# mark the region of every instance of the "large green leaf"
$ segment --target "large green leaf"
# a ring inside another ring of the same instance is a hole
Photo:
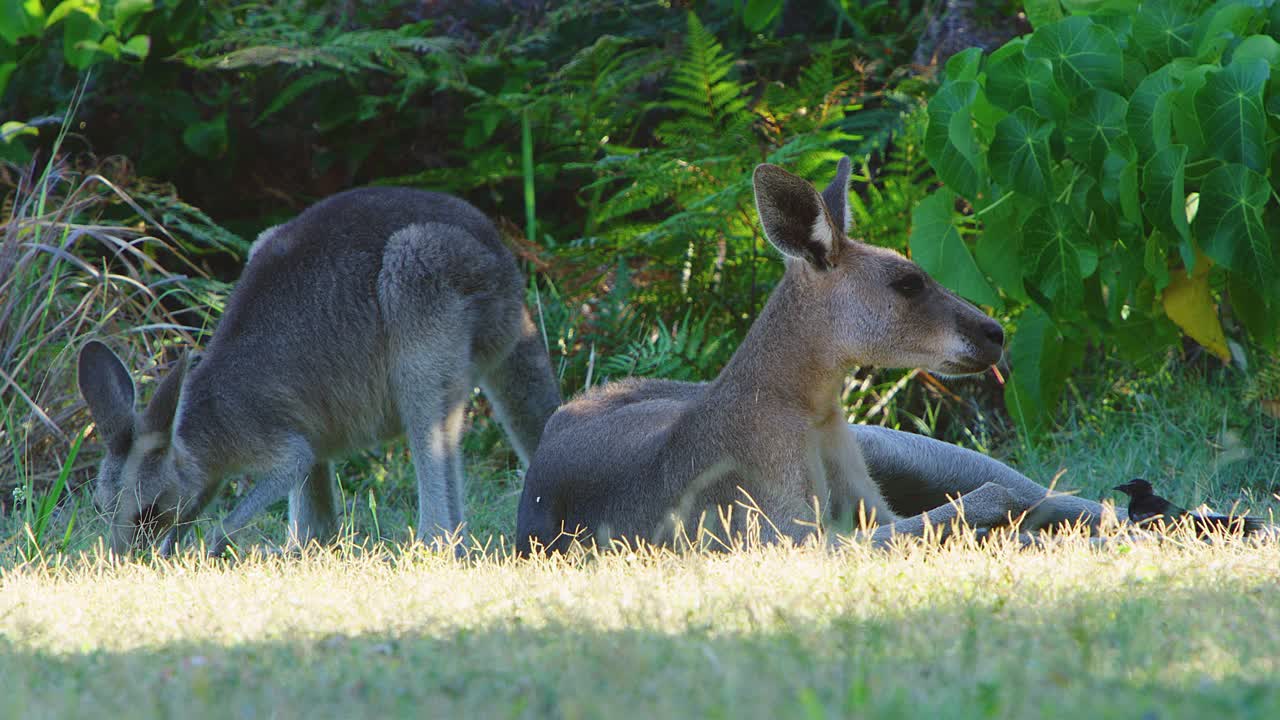
[[[1099,185],[1100,194],[1108,205],[1121,211],[1118,220],[1126,220],[1133,227],[1126,227],[1122,221],[1114,232],[1115,237],[1138,233],[1141,225],[1141,216],[1139,195],[1137,154],[1127,137],[1121,136],[1112,140],[1110,148],[1104,157],[1101,166],[1101,181]]]
[[[1232,62],[1251,59],[1261,59],[1267,62],[1271,69],[1273,75],[1280,66],[1280,42],[1270,36],[1258,34],[1250,36],[1244,39],[1232,52]]]
[[[1171,280],[1168,264],[1167,254],[1167,242],[1162,232],[1154,231],[1145,242],[1144,249],[1143,267],[1147,275],[1151,277],[1156,291],[1163,290]]]
[[[150,50],[150,36],[143,34],[131,36],[120,48],[122,54],[128,55],[136,59],[143,60],[146,58]]]
[[[998,296],[979,269],[953,222],[956,194],[943,188],[920,203],[913,212],[909,244],[912,258],[939,282],[964,297],[977,303],[997,307],[1003,306]]]
[[[1052,300],[1056,310],[1067,311],[1080,307],[1083,301],[1083,280],[1097,269],[1098,251],[1090,244],[1083,228],[1069,207],[1056,201],[1047,210],[1030,215],[1023,225],[1023,259],[1041,294]]]
[[[1268,297],[1267,293],[1261,292],[1250,284],[1250,279],[1238,273],[1233,273],[1228,277],[1227,289],[1231,302],[1233,315],[1241,321],[1251,338],[1265,348],[1280,349],[1280,326],[1273,311],[1276,301]],[[1272,298],[1276,296],[1274,289],[1271,294]]]
[[[1181,85],[1171,93],[1171,117],[1174,129],[1173,141],[1188,146],[1189,157],[1200,158],[1205,152],[1207,140],[1196,109],[1196,95],[1206,82],[1208,74],[1218,70],[1217,66],[1206,64],[1197,65],[1189,60],[1174,60],[1171,66],[1171,77]]]
[[[992,103],[1010,112],[1024,106],[1033,108],[1043,116],[1056,119],[1066,115],[1066,97],[1057,89],[1053,76],[1052,66],[1046,59],[1030,60],[1024,55],[1025,41],[1017,38],[994,52],[988,60],[986,84],[986,93]]]
[[[0,62],[0,98],[2,98],[10,77],[17,68],[17,62]]]
[[[944,77],[949,82],[955,82],[965,80],[976,80],[980,68],[983,55],[983,50],[979,47],[971,47],[954,55],[946,61],[944,72]]]
[[[779,13],[783,4],[782,0],[748,0],[742,12],[742,17],[744,25],[753,32],[761,32]]]
[[[974,258],[978,265],[1008,296],[1023,302],[1028,301],[1023,284],[1023,270],[1019,249],[1021,242],[1021,209],[1015,198],[1011,197],[996,203],[981,214],[982,230],[974,246]]]
[[[66,15],[63,24],[63,54],[68,64],[77,69],[84,69],[96,61],[100,56],[98,41],[102,40],[107,28],[96,18],[86,13],[77,10]]]
[[[1023,5],[1028,19],[1036,29],[1062,19],[1063,15],[1060,0],[1024,0]]]
[[[1092,169],[1096,173],[1100,171],[1108,154],[1116,150],[1117,143],[1126,133],[1127,127],[1125,121],[1128,105],[1124,98],[1108,90],[1093,89],[1086,92],[1079,100],[1076,111],[1068,118],[1064,128],[1067,152],[1072,156]]]
[[[1175,58],[1191,55],[1194,47],[1192,43],[1195,27],[1195,16],[1190,12],[1185,3],[1178,0],[1145,0],[1133,20],[1133,41],[1145,56],[1149,66],[1160,67]]]
[[[1171,93],[1177,86],[1171,75],[1171,67],[1167,65],[1147,76],[1141,81],[1128,101],[1126,124],[1130,138],[1143,156],[1149,156],[1171,145],[1172,120],[1171,116],[1172,100]]]
[[[993,177],[1007,189],[1011,189],[1032,198],[1048,200],[1052,192],[1051,161],[1049,143],[1054,127],[1029,108],[1021,107],[998,123],[995,135],[990,147],[989,160]]]
[[[1110,30],[1120,48],[1123,50],[1129,46],[1132,27],[1133,11],[1121,14],[1105,13],[1092,15],[1091,19],[1097,24]],[[1141,65],[1131,60],[1122,64],[1126,67],[1132,65]],[[1132,87],[1131,83],[1125,87]]]
[[[1181,236],[1185,241],[1190,241],[1190,229],[1186,219],[1184,178],[1187,149],[1185,145],[1171,145],[1155,154],[1147,163],[1142,172],[1143,212],[1151,223],[1166,234]]]
[[[979,85],[971,80],[945,84],[934,96],[928,106],[928,125],[925,141],[926,152],[934,168],[944,183],[971,201],[975,201],[985,183],[986,172],[973,130],[970,111],[979,89]]]
[[[1234,38],[1242,36],[1250,24],[1262,18],[1262,14],[1259,10],[1257,0],[1221,0],[1208,10],[1199,15],[1192,40],[1196,58],[1202,62],[1216,62]]]
[[[1105,238],[1109,244],[1114,240],[1122,238],[1129,240],[1134,233],[1134,228],[1129,224],[1122,224],[1119,209],[1119,177],[1110,178],[1102,177],[1100,181],[1094,184],[1085,195],[1085,212],[1081,212],[1073,207],[1072,211],[1075,216],[1089,223],[1088,230],[1090,238]],[[1113,158],[1112,163],[1120,163],[1120,158]]]
[[[1053,66],[1054,77],[1067,92],[1078,93],[1096,87],[1120,91],[1123,83],[1123,61],[1119,45],[1112,31],[1084,16],[1073,16],[1034,31],[1027,45],[1026,54],[1028,58],[1048,60]]]
[[[1009,346],[1010,376],[1005,386],[1005,401],[1015,421],[1022,428],[1031,432],[1043,431],[1047,427],[1069,374],[1078,366],[1083,357],[1083,343],[1068,341],[1047,314],[1033,304],[1021,315]]]
[[[1199,209],[1194,224],[1196,235],[1205,253],[1221,265],[1252,278],[1258,288],[1268,288],[1270,283],[1276,283],[1275,270],[1276,245],[1280,242],[1280,234],[1273,227],[1269,233],[1263,222],[1263,213],[1270,195],[1270,188],[1265,177],[1242,165],[1232,164],[1217,168],[1207,176],[1201,185]]]
[[[1094,176],[1089,173],[1083,173],[1074,167],[1074,163],[1064,163],[1059,166],[1060,170],[1056,174],[1060,185],[1064,182],[1068,184],[1071,192],[1066,199],[1067,205],[1076,213],[1077,217],[1087,218],[1090,212],[1088,198],[1096,190],[1098,183]]]
[[[1257,171],[1265,171],[1268,157],[1265,146],[1266,114],[1263,105],[1263,90],[1270,75],[1270,67],[1265,60],[1254,58],[1239,60],[1216,72],[1209,73],[1203,86],[1196,95],[1195,103],[1199,121],[1207,139],[1212,139],[1207,148],[1210,154],[1229,163],[1239,163]]]
[[[1121,15],[1132,14],[1139,4],[1137,0],[1061,0],[1066,9],[1074,14],[1104,13]]]
[[[970,115],[976,137],[983,141],[989,142],[990,138],[994,135],[994,130],[999,121],[1008,115],[1008,111],[990,102],[985,92],[981,90],[976,96],[970,110]]]
[[[111,19],[111,26],[114,33],[122,37],[126,35],[130,21],[154,9],[154,0],[118,0],[114,7]]]
[[[16,45],[19,39],[28,36],[39,36],[44,26],[45,13],[40,0],[4,0],[0,5],[0,38],[11,45]]]
[[[1135,312],[1139,286],[1148,274],[1144,262],[1145,238],[1135,237],[1127,242],[1114,244],[1100,265],[1097,273],[1098,293],[1093,297],[1103,304],[1103,312],[1107,325],[1114,325]]]
[[[99,0],[61,0],[49,13],[45,21],[44,27],[49,28],[67,18],[74,12],[82,13],[98,20],[101,8]]]

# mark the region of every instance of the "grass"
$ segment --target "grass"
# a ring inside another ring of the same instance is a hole
[[[53,570],[29,566],[7,572],[0,587],[0,673],[6,680],[0,711],[4,717],[382,717],[452,716],[497,717],[1274,717],[1280,710],[1280,549],[1275,545],[1121,544],[1099,552],[1084,542],[1047,550],[948,548],[879,552],[773,548],[721,556],[609,556],[579,561],[482,559],[469,565],[411,551],[361,553],[357,548],[294,559],[254,557],[232,567],[200,560],[115,565],[90,557]]]
[[[729,555],[647,553],[517,561],[491,551],[462,563],[370,537],[403,538],[415,505],[402,449],[384,458],[358,457],[344,471],[352,536],[338,548],[290,559],[253,553],[234,566],[188,555],[169,561],[111,562],[96,548],[100,529],[82,503],[69,554],[18,564],[15,541],[0,553],[0,717],[353,717],[357,716],[592,717],[1255,717],[1280,717],[1280,544],[1114,541],[1101,548],[1077,538],[1034,551],[957,544],[876,553],[857,546],[835,554],[808,548],[761,548]],[[1136,381],[1122,377],[1095,384],[1104,390],[1078,399],[1067,425],[1042,443],[1001,449],[1034,477],[1047,479],[1066,466],[1061,484],[1094,496],[1132,474],[1145,474],[1181,503],[1250,501],[1253,512],[1271,513],[1280,449],[1275,425],[1240,399],[1236,380],[1167,371]],[[476,536],[510,533],[520,478],[501,453],[489,452],[471,466],[470,515]],[[473,449],[488,447],[495,430],[482,420],[467,439]],[[263,540],[279,540],[283,517],[274,513],[258,525]],[[11,520],[0,537],[20,537]],[[57,513],[49,534],[61,537]]]
[[[1280,421],[1264,413],[1257,399],[1248,398],[1246,384],[1234,370],[1198,371],[1178,368],[1172,364],[1158,372],[1138,374],[1124,367],[1082,379],[1080,385],[1098,388],[1088,395],[1073,387],[1067,418],[1060,429],[1034,443],[1020,444],[995,451],[1033,478],[1045,483],[1061,472],[1060,486],[1096,498],[1113,497],[1112,487],[1135,476],[1147,477],[1162,495],[1188,508],[1206,502],[1223,511],[1235,505],[1263,514],[1280,510]]]

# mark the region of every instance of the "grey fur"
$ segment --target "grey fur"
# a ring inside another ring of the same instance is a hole
[[[837,166],[836,176],[822,192],[822,199],[834,219],[838,219],[846,231],[852,226],[852,215],[848,197],[849,182],[851,177],[852,165],[849,157],[842,157]]]
[[[1100,503],[1074,495],[1047,489],[1002,463],[977,452],[919,435],[876,426],[851,425],[847,428],[856,440],[869,470],[891,505],[902,515],[913,516],[945,505],[950,498],[966,495],[991,482],[1008,489],[1014,510],[1028,513],[1019,526],[1024,530],[1039,530],[1061,524],[1080,523],[1096,528],[1108,512]],[[1116,508],[1117,519],[1125,519],[1127,515],[1123,508]]]
[[[523,301],[525,282],[491,222],[475,208],[454,196],[397,188],[365,188],[334,195],[259,237],[207,350],[184,377],[185,360],[164,383],[146,410],[138,413],[125,365],[101,343],[89,342],[81,352],[79,385],[108,444],[95,498],[112,519],[112,548],[122,552],[139,540],[139,518],[156,517],[154,533],[195,520],[226,478],[246,473],[259,478],[223,522],[223,536],[211,545],[214,552],[264,507],[288,495],[292,533],[300,541],[327,539],[335,532],[338,508],[330,460],[407,432],[419,488],[418,535],[436,539],[464,522],[462,462],[459,445],[472,388],[481,384],[520,456],[526,463],[538,445],[544,423],[561,399],[547,354]]]
[[[968,518],[994,525],[1043,502],[1046,490],[994,460],[945,444],[900,433],[847,426],[838,400],[846,371],[855,364],[927,368],[946,373],[978,372],[1001,358],[1003,335],[1000,325],[940,286],[900,254],[847,239],[847,159],[824,193],[775,166],[760,165],[754,175],[758,214],[768,239],[788,258],[785,275],[735,355],[712,383],[629,379],[594,388],[561,407],[548,422],[543,441],[528,470],[518,516],[517,550],[564,549],[573,535],[606,545],[612,540],[669,543],[701,526],[721,535],[739,536],[757,522],[763,540],[785,536],[800,541],[812,536],[820,520],[862,509],[883,524],[877,543],[896,532],[920,534],[924,520],[902,516],[930,509],[930,521],[945,522],[956,514],[946,495],[962,495]],[[1053,499],[1039,520],[1072,516],[1077,505]],[[896,288],[906,279],[919,280],[919,291],[910,296]],[[1101,514],[1101,506],[1080,504],[1080,513]],[[870,454],[859,448],[866,431]],[[764,519],[752,518],[745,508],[757,509]]]

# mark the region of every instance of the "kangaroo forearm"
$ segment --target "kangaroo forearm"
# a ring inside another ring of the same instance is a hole
[[[987,483],[995,483],[1007,489],[1022,510],[1035,509],[1032,526],[1082,519],[1095,525],[1103,516],[1103,507],[1097,502],[1076,496],[1053,492],[1001,462],[971,450],[923,436],[876,426],[852,425],[850,429],[856,437],[871,475],[895,509],[902,515],[916,514],[947,503],[947,498],[968,493]]]
[[[553,373],[543,340],[527,309],[524,309],[520,338],[504,360],[480,379],[481,386],[522,461],[527,465],[537,450],[546,423],[561,401],[557,379]]]
[[[972,491],[965,494],[956,502],[948,502],[927,512],[908,517],[889,525],[877,528],[869,537],[876,547],[884,547],[890,544],[897,535],[920,537],[924,535],[926,528],[932,528],[938,539],[943,539],[950,535],[957,520],[963,511],[964,522],[973,528],[984,528],[1002,525],[1020,513],[1021,505],[1007,489],[995,483],[987,483]]]
[[[871,475],[897,510],[904,514],[917,514],[946,503],[948,498],[968,493],[989,482],[994,482],[1007,488],[1016,500],[1029,504],[1044,497],[1046,489],[1003,463],[973,451],[923,436],[876,426],[854,425],[849,427],[855,435]]]

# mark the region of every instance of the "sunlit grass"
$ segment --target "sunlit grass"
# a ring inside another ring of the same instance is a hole
[[[1162,541],[1090,543],[1075,537],[1032,549],[962,543],[879,552],[857,546],[838,552],[778,547],[728,554],[642,553],[518,561],[501,552],[513,525],[520,477],[497,453],[470,464],[471,533],[490,549],[461,562],[393,542],[404,538],[416,504],[404,456],[393,452],[387,464],[359,460],[346,467],[347,538],[338,548],[291,558],[253,554],[283,538],[284,521],[278,512],[261,517],[244,559],[235,564],[207,560],[193,552],[175,560],[111,561],[102,556],[96,527],[82,493],[53,520],[52,534],[80,507],[70,553],[18,565],[19,528],[0,522],[0,712],[0,717],[126,716],[131,717],[703,717],[1271,717],[1280,712],[1280,544],[1232,541],[1207,545],[1184,536]],[[1067,465],[1086,457],[1099,485],[1128,458],[1214,451],[1164,447],[1154,432],[1123,433],[1134,416],[1107,410],[1088,428],[1076,421],[1061,433],[1056,451]],[[1194,388],[1145,411],[1168,422],[1203,423],[1212,392]],[[1217,466],[1239,472],[1275,451],[1259,446],[1250,460]],[[1168,485],[1181,500],[1198,495],[1192,483]],[[1264,516],[1276,506],[1264,500],[1250,507]],[[1123,442],[1107,444],[1109,422]],[[1205,498],[1220,502],[1239,495],[1225,492]]]
[[[1072,538],[1047,549],[1018,550],[1006,545],[901,548],[886,554],[857,547],[834,554],[811,548],[767,548],[732,554],[646,554],[518,561],[490,554],[463,563],[411,548],[347,546],[298,558],[251,556],[234,565],[188,556],[176,560],[115,564],[90,554],[58,567],[23,565],[0,575],[1,717],[64,717],[84,713],[136,717],[377,717],[381,716],[558,717],[1051,717],[1275,717],[1280,708],[1280,546],[1274,543],[1115,542],[1103,548]]]

